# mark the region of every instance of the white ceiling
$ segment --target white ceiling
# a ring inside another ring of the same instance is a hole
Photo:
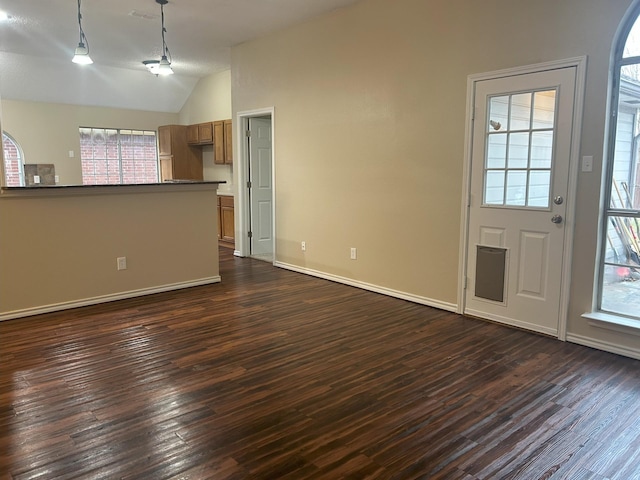
[[[0,94],[1,98],[106,106],[168,112],[178,112],[200,77],[230,69],[230,47],[335,9],[352,4],[359,0],[170,0],[165,7],[166,42],[172,56],[173,76],[156,77],[147,72],[142,60],[160,58],[162,48],[160,6],[155,0],[82,0],[82,25],[89,44],[93,65],[79,66],[70,61],[79,40],[77,16],[77,0],[0,0],[0,9],[8,13],[10,20],[0,23]]]

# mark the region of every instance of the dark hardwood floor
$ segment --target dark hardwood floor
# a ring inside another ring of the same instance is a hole
[[[272,267],[269,263],[232,257],[232,250],[220,249],[223,283],[0,323],[0,478],[5,479],[396,479],[640,479],[640,365],[638,361],[449,313]]]

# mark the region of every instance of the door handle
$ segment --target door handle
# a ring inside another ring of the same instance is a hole
[[[563,219],[564,218],[560,215],[556,214],[552,216],[551,221],[551,222],[555,224],[559,224],[562,223]]]

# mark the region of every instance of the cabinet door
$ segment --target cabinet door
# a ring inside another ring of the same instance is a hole
[[[199,134],[198,136],[199,126],[197,125],[188,125],[187,128],[186,135],[187,143],[192,144],[198,144],[199,142]]]
[[[160,156],[159,160],[160,162],[160,176],[162,182],[169,180],[173,180],[174,176],[173,175],[173,156]]]
[[[172,145],[171,136],[171,126],[159,126],[158,131],[159,155],[172,155],[171,143]]]
[[[217,199],[217,234],[219,241],[222,237],[222,233],[221,235],[222,227],[222,226],[221,203],[220,196],[218,196]]]
[[[198,142],[201,144],[205,144],[209,145],[213,143],[213,126],[211,122],[202,123],[197,125],[198,131]]]
[[[221,240],[231,243],[234,243],[235,238],[234,223],[234,198],[230,196],[220,196],[221,210],[221,217],[220,228]]]
[[[224,164],[225,162],[224,128],[224,121],[217,121],[213,123],[214,147],[214,164]]]
[[[229,164],[233,164],[233,150],[232,121],[230,120],[224,120],[224,131],[225,153],[225,159],[224,163]]]

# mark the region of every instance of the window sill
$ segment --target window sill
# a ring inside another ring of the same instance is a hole
[[[608,329],[627,334],[637,335],[640,336],[640,320],[630,318],[619,315],[597,311],[582,314],[582,317],[589,320],[589,324],[596,327]]]

